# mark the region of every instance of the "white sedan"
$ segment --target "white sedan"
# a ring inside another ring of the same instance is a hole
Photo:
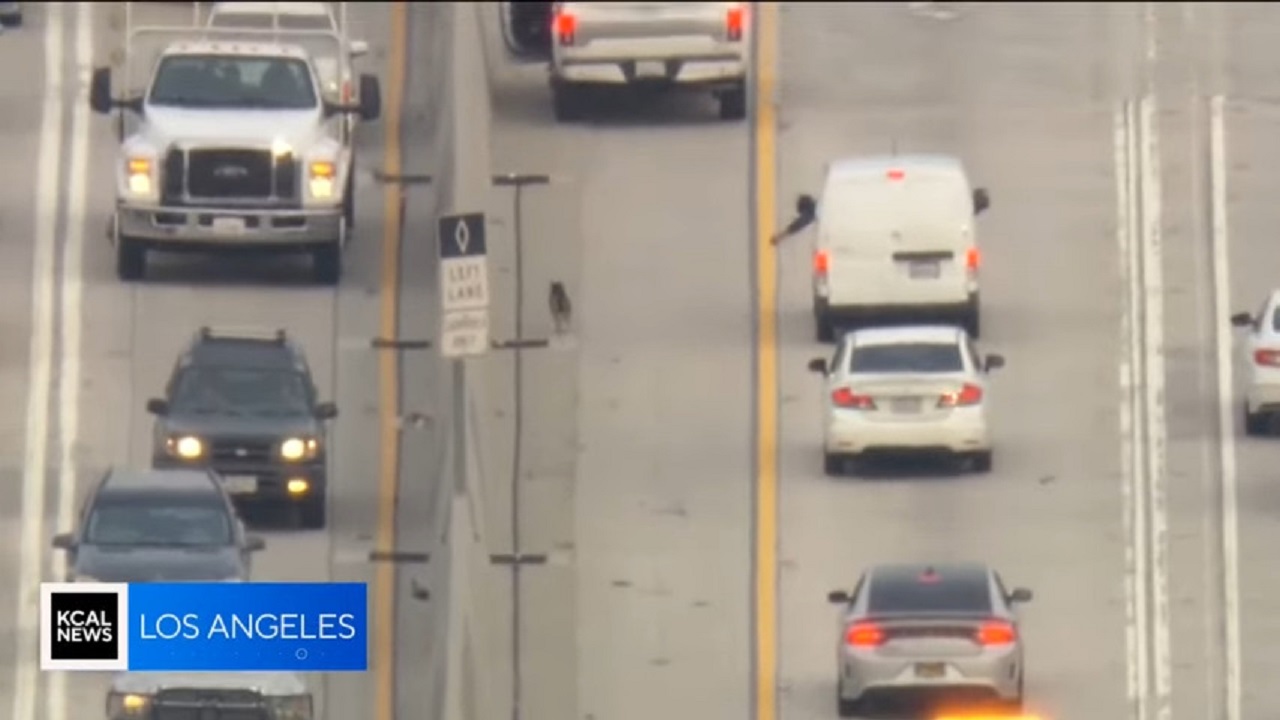
[[[987,374],[1005,364],[1002,355],[979,355],[965,330],[952,326],[905,326],[859,330],[845,334],[830,362],[820,358],[810,361],[809,369],[826,377],[824,424],[824,470],[830,476],[845,474],[851,460],[874,454],[903,453],[940,453],[966,461],[974,472],[990,472],[994,460],[986,412]]]
[[[1245,347],[1247,362],[1245,395],[1243,405],[1245,433],[1254,437],[1271,433],[1280,417],[1280,288],[1270,293],[1256,314],[1241,312],[1232,316],[1231,321],[1234,326],[1248,329]]]

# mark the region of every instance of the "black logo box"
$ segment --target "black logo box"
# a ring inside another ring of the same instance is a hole
[[[120,638],[118,596],[113,593],[64,593],[55,592],[50,595],[51,622],[51,660],[118,660]],[[70,624],[60,625],[59,621],[64,615],[76,611],[92,614],[98,617],[104,617],[110,632],[110,640],[86,639],[78,642],[67,639],[60,639],[58,630],[85,627],[102,627],[96,624],[86,626]]]

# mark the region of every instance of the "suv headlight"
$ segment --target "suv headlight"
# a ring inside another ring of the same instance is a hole
[[[110,692],[107,698],[107,718],[125,717],[144,714],[150,703],[150,696],[142,694]]]
[[[280,446],[280,456],[286,461],[297,461],[313,459],[319,451],[319,442],[314,438],[295,437],[284,440]]]
[[[313,710],[311,695],[284,696],[271,698],[271,703],[275,716],[278,720],[311,720]]]
[[[126,185],[131,194],[141,196],[149,196],[153,194],[155,189],[155,164],[151,158],[143,157],[131,157],[126,160],[125,167]]]
[[[205,455],[206,449],[204,441],[194,436],[176,436],[168,438],[167,449],[171,455],[188,460],[199,459]]]
[[[335,197],[336,169],[336,163],[329,161],[313,161],[308,164],[308,186],[312,199],[327,200]]]

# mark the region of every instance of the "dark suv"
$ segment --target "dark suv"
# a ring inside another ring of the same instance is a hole
[[[297,510],[299,523],[306,528],[323,528],[326,521],[326,468],[327,442],[325,422],[337,416],[334,404],[320,402],[304,352],[282,330],[272,331],[215,329],[204,326],[178,358],[167,385],[164,398],[148,400],[147,410],[156,416],[153,457],[154,467],[210,467],[222,476],[227,490],[240,503],[270,503]]]
[[[147,470],[111,469],[103,475],[82,507],[75,531],[54,536],[53,547],[68,552],[68,579],[80,582],[217,581],[248,581],[251,570],[250,554],[266,547],[262,538],[246,534],[233,505],[216,475],[207,469],[185,470]]]

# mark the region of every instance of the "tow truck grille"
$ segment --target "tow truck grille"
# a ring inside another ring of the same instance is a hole
[[[263,202],[296,203],[299,193],[298,164],[292,156],[276,156],[268,150],[211,148],[182,150],[175,147],[166,155],[162,188],[166,204],[198,204],[204,201]]]

